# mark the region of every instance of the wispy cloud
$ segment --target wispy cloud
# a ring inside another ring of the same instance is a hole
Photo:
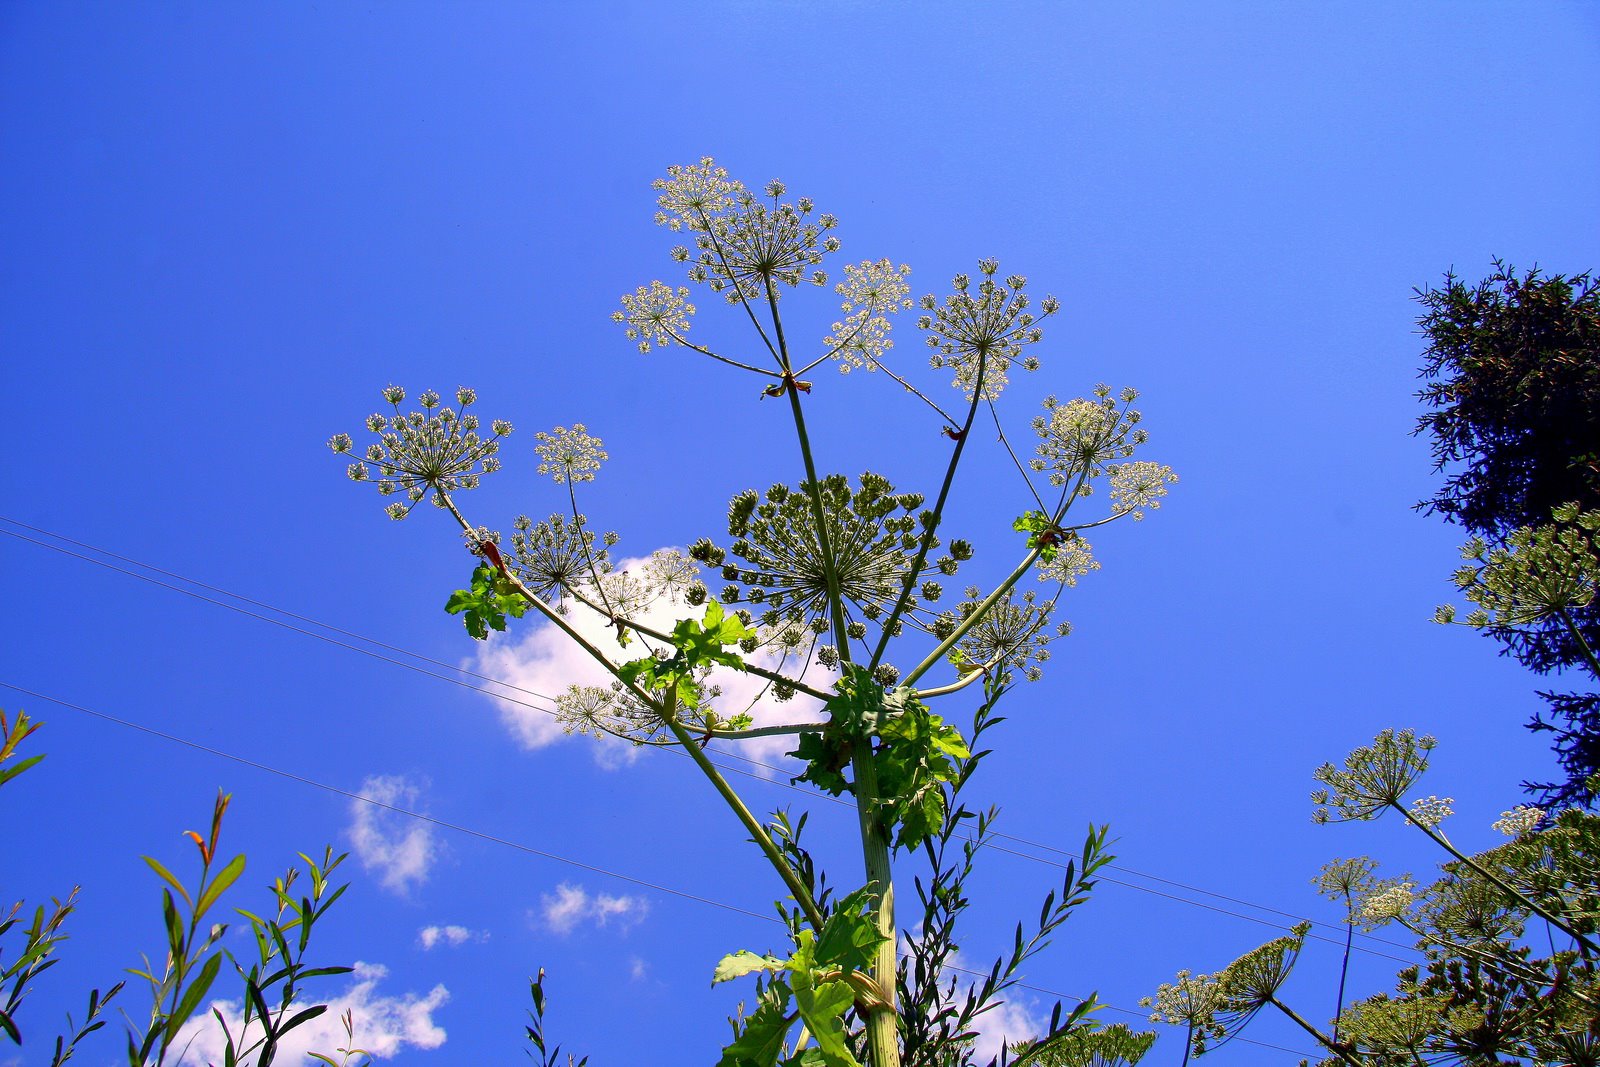
[[[439,945],[450,947],[457,947],[470,941],[479,942],[488,940],[488,931],[474,931],[463,926],[453,925],[432,925],[422,928],[418,933],[418,942],[425,951],[430,950]]]
[[[391,1057],[406,1047],[427,1050],[440,1047],[446,1040],[446,1031],[436,1024],[432,1015],[450,999],[445,986],[437,985],[427,994],[379,995],[375,987],[388,973],[384,966],[356,962],[351,985],[345,992],[327,1002],[328,1011],[290,1031],[278,1047],[277,1063],[304,1063],[312,1052],[332,1055],[347,1042],[341,1018],[347,1011],[351,1013],[354,1027],[353,1044],[381,1059]],[[223,1062],[225,1036],[215,1016],[208,1010],[201,1012],[181,1029],[173,1047],[184,1050],[179,1064],[196,1066]],[[222,1015],[238,1046],[245,1046],[262,1035],[255,1023],[240,1036],[243,1022],[243,1002],[218,1000],[208,1006]],[[242,1067],[253,1067],[256,1061],[253,1056],[240,1061]]]
[[[366,869],[377,873],[381,886],[402,894],[426,880],[439,849],[432,825],[360,800],[351,800],[350,807],[351,823],[347,831],[356,855]],[[378,803],[417,810],[423,787],[400,776],[370,776],[362,784],[360,795]]]
[[[520,688],[553,697],[572,685],[605,687],[613,677],[564,633],[530,613],[522,622],[531,626],[520,639],[491,633],[489,641],[478,644],[472,669]],[[782,704],[765,695],[766,683],[757,676],[720,668],[711,674],[711,683],[723,689],[717,706],[726,716],[748,710],[757,725],[821,720],[821,703],[803,695]],[[568,736],[552,714],[496,698],[504,724],[527,749],[543,748]],[[576,604],[566,618],[576,631],[617,664],[642,655],[638,642],[620,648],[614,629],[602,616]],[[670,631],[681,618],[702,618],[705,608],[662,600],[640,614],[639,622],[661,631]],[[771,762],[795,747],[792,736],[776,736],[740,742],[739,751],[749,758]],[[632,763],[642,750],[617,739],[604,739],[595,746],[595,760],[608,769]],[[810,685],[823,690],[830,688],[834,675],[813,663],[802,677]],[[624,571],[640,567],[648,557],[620,560],[616,569]],[[545,702],[513,692],[514,697],[541,705]],[[776,656],[763,665],[776,666]]]
[[[1037,1037],[1045,1028],[1045,1020],[1035,1014],[1036,1004],[1013,987],[1008,999],[997,1002],[994,1007],[973,1019],[972,1025],[977,1035],[973,1043],[971,1061],[977,1063],[986,1063],[998,1057],[1003,1049],[1016,1042]],[[945,960],[946,969],[960,973],[965,970],[987,972],[987,968],[972,968],[959,950],[952,950]],[[941,1002],[957,1008],[964,1002],[968,993],[977,982],[974,978],[958,982],[948,1003],[941,996]],[[949,987],[947,978],[941,989]],[[902,951],[907,950],[902,942]]]
[[[601,927],[614,926],[624,931],[642,921],[649,912],[649,902],[642,897],[601,893],[590,895],[581,884],[560,883],[553,894],[542,894],[538,916],[543,926],[560,935],[570,934],[579,924],[590,923]]]

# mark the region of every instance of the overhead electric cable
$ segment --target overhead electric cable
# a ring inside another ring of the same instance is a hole
[[[1,528],[0,532],[29,544],[72,557],[333,645],[542,714],[556,716],[555,707],[543,707],[327,636],[72,550]],[[547,695],[302,615],[52,531],[0,515],[0,521],[154,572],[243,603],[505,688],[554,703]],[[1299,915],[1112,863],[1106,868],[1299,921]],[[1275,922],[1103,875],[1101,881],[1263,925],[1278,926]],[[848,801],[719,763],[718,768],[818,799],[848,806]],[[787,773],[783,768],[719,747],[718,754],[782,776]],[[1072,852],[1026,838],[996,832],[995,837],[1070,857]],[[1063,868],[1066,863],[989,844],[997,852]],[[1354,949],[1400,963],[1414,962],[1356,943]],[[1362,933],[1362,939],[1410,952],[1410,946]],[[1307,920],[1320,927],[1342,931],[1342,926],[1318,920]],[[1342,946],[1343,941],[1313,933],[1315,939]]]
[[[120,717],[0,679],[1,687],[173,743],[292,781],[484,841],[666,894],[775,924],[781,922],[778,918],[641,878],[565,857],[461,824],[448,821],[361,794]],[[1019,981],[1015,987],[1082,1004],[1084,998]],[[1236,1040],[1297,1055],[1307,1054],[1239,1035]],[[980,978],[987,978],[989,973],[947,964],[950,970]],[[1106,1009],[1143,1018],[1148,1018],[1147,1013],[1103,1003]]]

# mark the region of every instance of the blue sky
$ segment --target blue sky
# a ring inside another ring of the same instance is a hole
[[[1035,375],[1015,379],[1002,405],[1020,441],[1042,395],[1136,386],[1155,458],[1183,478],[1159,513],[1094,539],[1103,566],[1062,599],[1074,627],[1041,682],[1016,694],[973,799],[1001,806],[1017,852],[1076,851],[1089,822],[1112,824],[1119,867],[1028,974],[1029,984],[1129,1009],[1180,967],[1212,971],[1293,921],[1200,891],[1335,922],[1308,884],[1324,860],[1364,852],[1421,873],[1435,860],[1394,826],[1312,827],[1310,771],[1393,725],[1440,737],[1428,791],[1456,797],[1455,839],[1485,848],[1491,820],[1554,763],[1524,729],[1537,683],[1468,632],[1433,625],[1461,534],[1410,509],[1434,485],[1426,443],[1411,437],[1420,355],[1411,289],[1508,261],[1571,273],[1600,265],[1600,9],[1592,4],[854,4],[753,2],[685,5],[6,5],[0,16],[0,370],[11,398],[0,529],[92,555],[20,522],[450,664],[481,668],[459,622],[438,610],[470,566],[446,521],[432,512],[393,524],[322,445],[331,432],[356,431],[384,385],[478,389],[482,412],[516,422],[505,469],[469,498],[474,520],[500,527],[565,506],[557,488],[534,474],[532,431],[583,421],[612,455],[581,504],[630,557],[721,533],[728,498],[801,475],[784,421],[747,380],[670,348],[640,356],[609,319],[621,293],[676,273],[648,184],[668,166],[711,155],[752,186],[777,176],[839,218],[844,261],[885,257],[911,264],[913,292],[939,292],[986,255],[1060,299]],[[160,946],[159,887],[138,856],[184,865],[218,786],[235,794],[224,841],[251,859],[235,905],[262,906],[261,887],[302,851],[351,848],[351,888],[324,934],[322,959],[365,962],[360,984],[327,987],[394,1040],[406,1066],[517,1057],[528,974],[549,971],[552,1033],[605,1063],[709,1061],[740,994],[708,983],[723,952],[777,947],[772,923],[519,850],[492,837],[763,915],[777,886],[686,761],[660,753],[618,762],[581,739],[532,747],[484,695],[9,536],[0,540],[0,680],[349,792],[375,793],[485,837],[361,808],[337,794],[12,691],[0,700],[48,723],[35,742],[50,758],[0,795],[3,894],[35,901],[84,886],[71,941],[25,1007],[22,1064],[38,1064],[66,1009]],[[818,370],[813,401],[823,466],[930,491],[940,471],[925,422],[883,380]],[[1011,567],[1023,490],[987,440],[951,507],[950,528],[977,544],[971,579],[991,583]],[[1061,871],[999,852],[987,859],[962,952],[983,968]],[[858,878],[849,811],[746,777],[751,806],[813,805],[818,846],[843,883]],[[1329,1016],[1338,955],[1314,941],[1290,989],[1307,1016]],[[907,319],[896,353],[927,388],[944,390]],[[827,328],[832,296],[802,290],[793,321]],[[1285,1053],[1239,1042],[1218,1063],[1294,1063]],[[1362,956],[1356,989],[1385,989],[1397,963]],[[1296,1034],[1263,1019],[1247,1036],[1310,1053]],[[1175,1032],[1145,1062],[1178,1061]],[[117,1055],[113,1038],[85,1050],[88,1063]],[[1014,1007],[1047,1015],[1046,995]]]

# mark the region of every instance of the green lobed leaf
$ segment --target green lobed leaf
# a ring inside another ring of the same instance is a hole
[[[854,997],[848,985],[841,981],[829,981],[814,985],[810,974],[796,975],[793,986],[795,1002],[806,1025],[822,1056],[822,1063],[828,1067],[861,1067],[848,1048],[842,1016],[854,1004]]]
[[[748,974],[764,971],[780,971],[786,966],[785,962],[770,956],[759,955],[748,950],[740,950],[722,958],[715,969],[712,981],[713,985],[736,979]]]
[[[874,886],[867,885],[838,900],[816,941],[813,957],[819,966],[824,965],[849,971],[867,970],[877,949],[887,938],[879,932],[872,916],[863,912],[870,902]]]

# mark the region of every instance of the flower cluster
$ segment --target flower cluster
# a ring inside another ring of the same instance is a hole
[[[1179,970],[1173,983],[1160,985],[1154,997],[1143,997],[1139,1006],[1152,1009],[1149,1022],[1189,1027],[1193,1049],[1198,1055],[1205,1052],[1208,1041],[1221,1039],[1227,1035],[1225,1029],[1214,1017],[1221,1004],[1219,976],[1192,974],[1187,970]]]
[[[560,609],[564,607],[568,594],[588,585],[612,569],[608,550],[618,540],[615,533],[605,533],[597,546],[595,534],[587,529],[583,515],[576,515],[571,523],[561,514],[554,514],[537,524],[524,514],[515,520],[507,566],[530,591]]]
[[[1431,828],[1438,825],[1453,813],[1453,798],[1440,798],[1436,796],[1415,799],[1408,813],[1411,820],[1418,825],[1425,828]]]
[[[1408,730],[1385,730],[1376,737],[1372,745],[1358,748],[1347,757],[1343,769],[1325,763],[1313,776],[1324,785],[1312,794],[1312,802],[1318,806],[1313,817],[1316,822],[1370,820],[1389,807],[1399,808],[1405,795],[1427,769],[1429,754],[1437,742],[1430,736],[1419,736]]]
[[[568,734],[586,734],[596,738],[617,737],[642,745],[660,740],[667,732],[665,724],[658,714],[617,682],[608,687],[571,685],[555,698],[556,717]]]
[[[1036,567],[1039,581],[1054,581],[1069,587],[1076,587],[1078,578],[1094,570],[1100,569],[1100,563],[1092,557],[1092,544],[1075,531],[1068,531],[1049,559],[1041,558]]]
[[[1600,512],[1583,512],[1574,503],[1555,510],[1552,524],[1518,529],[1501,546],[1490,548],[1482,538],[1474,538],[1462,548],[1462,557],[1470,562],[1452,575],[1456,585],[1476,608],[1464,621],[1470,626],[1518,627],[1589,605],[1600,588]],[[1455,608],[1446,605],[1435,612],[1439,622],[1454,622]]]
[[[375,468],[378,477],[375,483],[381,495],[403,494],[405,501],[391,503],[386,510],[393,519],[402,519],[431,491],[435,503],[444,507],[444,494],[477,487],[481,475],[499,470],[500,441],[512,432],[511,423],[497,420],[490,424],[491,437],[479,434],[480,419],[466,410],[477,400],[474,390],[462,388],[455,393],[461,411],[441,404],[440,394],[428,389],[417,398],[422,410],[404,414],[399,409],[406,396],[402,388],[390,385],[381,394],[393,409],[393,415],[373,414],[366,421],[367,430],[379,435],[377,441],[368,446],[361,459],[348,465],[347,474],[353,481],[370,481]],[[327,443],[336,454],[354,455],[354,442],[348,434],[335,434]]]
[[[827,282],[825,271],[811,270],[840,245],[835,237],[823,235],[837,225],[831,215],[812,217],[815,207],[807,197],[791,203],[780,202],[787,189],[776,179],[764,187],[765,201],[730,177],[707,156],[698,164],[668,167],[667,176],[652,183],[659,193],[656,221],[675,231],[694,232],[696,249],[676,248],[672,256],[680,262],[690,262],[688,277],[726,295],[730,303],[766,296],[775,281],[795,287],[804,277],[819,285]]]
[[[542,460],[537,473],[551,475],[557,484],[570,484],[582,481],[591,481],[609,455],[603,450],[601,440],[589,435],[584,424],[576,423],[570,429],[558,426],[553,432],[539,431],[535,436],[538,443],[534,448]]]
[[[1221,1002],[1216,1012],[1217,1021],[1230,1032],[1239,1032],[1254,1014],[1273,1000],[1293,969],[1310,927],[1310,923],[1301,923],[1294,927],[1288,936],[1275,939],[1239,957],[1218,975]]]
[[[1113,510],[1120,514],[1128,514],[1136,521],[1142,519],[1145,509],[1159,509],[1161,499],[1167,495],[1167,486],[1179,480],[1169,466],[1148,461],[1135,461],[1130,463],[1110,465],[1110,499]]]
[[[933,353],[930,363],[936,369],[952,369],[956,372],[955,383],[972,400],[976,395],[991,401],[997,398],[1007,383],[1011,364],[1018,361],[1026,371],[1037,370],[1038,359],[1022,355],[1023,346],[1041,341],[1043,332],[1036,324],[1039,318],[1027,311],[1031,301],[1024,291],[1027,283],[1023,276],[1009,276],[1003,284],[995,279],[999,261],[988,259],[979,262],[980,281],[974,290],[969,276],[962,274],[953,279],[954,292],[941,302],[931,294],[923,296],[918,327],[930,333],[926,341]],[[1052,296],[1041,301],[1042,317],[1054,314],[1060,306]]]
[[[1537,828],[1544,818],[1544,811],[1536,806],[1520,805],[1512,809],[1501,813],[1501,817],[1491,827],[1498,832],[1514,839]]]
[[[1352,859],[1337,859],[1325,864],[1312,883],[1320,894],[1334,900],[1350,900],[1365,893],[1372,884],[1372,876],[1377,866],[1376,862],[1367,857],[1357,857]]]
[[[748,489],[730,504],[728,530],[735,539],[726,552],[704,539],[689,548],[696,561],[720,567],[727,584],[720,596],[725,603],[746,603],[762,625],[775,627],[782,619],[804,625],[821,634],[830,628],[828,571],[836,577],[850,639],[865,640],[869,624],[889,612],[906,588],[913,558],[925,540],[930,552],[941,544],[930,528],[933,522],[920,494],[897,494],[886,479],[870,472],[862,475],[855,490],[843,475],[826,476],[816,486],[825,526],[819,530],[809,484],[794,488],[775,484],[762,495]],[[917,616],[943,593],[939,583],[929,580],[913,591],[902,619],[926,628]],[[931,566],[943,575],[954,575],[960,560],[970,557],[970,546],[958,541]]]
[[[1396,919],[1403,918],[1415,901],[1412,882],[1405,880],[1393,880],[1372,886],[1362,899],[1360,913],[1366,927],[1370,929]]]
[[[1482,1009],[1471,1005],[1453,1005],[1449,994],[1415,995],[1392,998],[1383,993],[1347,1007],[1338,1020],[1339,1031],[1347,1044],[1360,1053],[1371,1048],[1375,1059],[1402,1049],[1407,1055],[1405,1062],[1426,1063],[1423,1053],[1435,1051],[1433,1043],[1439,1034],[1468,1036],[1483,1024]]]
[[[626,337],[637,342],[640,353],[648,353],[653,346],[666,346],[676,342],[683,343],[683,334],[687,332],[696,307],[688,302],[689,290],[684,287],[673,288],[660,281],[654,281],[648,286],[639,287],[634,294],[621,297],[623,308],[612,313],[612,320],[626,325]]]
[[[1146,431],[1136,428],[1142,416],[1128,405],[1137,398],[1137,390],[1125,389],[1119,394],[1120,404],[1111,398],[1109,387],[1101,384],[1094,391],[1094,399],[1078,398],[1061,404],[1053,395],[1044,400],[1045,413],[1033,419],[1033,428],[1040,440],[1030,465],[1034,471],[1047,472],[1051,485],[1060,486],[1083,481],[1082,495],[1093,491],[1087,480],[1101,476],[1114,461],[1130,457],[1147,439]],[[1121,464],[1117,468],[1125,473],[1113,479],[1114,505],[1125,504],[1120,510],[1133,510],[1143,506],[1156,507],[1155,500],[1165,494],[1165,485],[1176,480],[1169,469],[1152,464]]]
[[[729,178],[726,170],[715,165],[714,158],[702,157],[698,164],[668,166],[666,177],[654,181],[651,186],[661,192],[658,200],[659,208],[654,221],[675,231],[706,229],[705,220],[730,210],[744,191],[741,183]]]
[[[1510,941],[1520,937],[1524,929],[1527,912],[1520,907],[1510,906],[1502,890],[1485,879],[1477,877],[1447,876],[1431,885],[1420,897],[1413,927],[1424,925],[1436,935],[1425,939],[1424,952],[1432,956],[1451,944]]]
[[[983,667],[995,668],[1003,679],[1013,669],[1022,671],[1027,681],[1037,681],[1042,675],[1042,665],[1051,656],[1048,646],[1052,639],[1070,634],[1070,624],[1064,621],[1051,628],[1049,622],[1056,603],[1052,600],[1036,603],[1036,593],[1028,591],[1019,596],[1008,594],[1000,600],[965,633],[956,646],[960,653],[957,662],[960,667],[976,669]],[[941,638],[949,636],[960,623],[971,617],[981,605],[979,589],[972,587],[965,591],[967,599],[958,605],[955,612],[942,614],[932,627],[934,635]]]
[[[844,298],[841,307],[846,317],[832,325],[832,331],[823,341],[829,348],[829,355],[837,360],[842,373],[856,368],[877,369],[884,355],[893,343],[889,336],[890,324],[887,315],[912,306],[909,286],[905,280],[910,271],[908,265],[892,266],[890,260],[884,259],[876,262],[865,261],[858,265],[848,265],[844,268],[845,280],[836,286],[836,292]]]

